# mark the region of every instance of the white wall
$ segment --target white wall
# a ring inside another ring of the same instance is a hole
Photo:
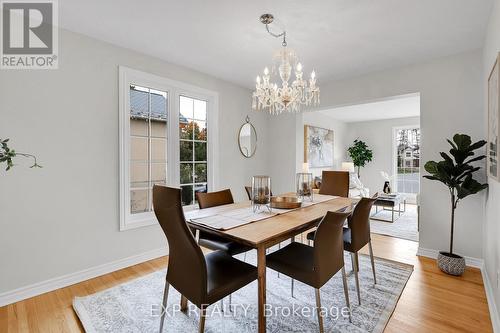
[[[383,99],[388,97],[420,92],[421,104],[422,162],[439,158],[439,152],[450,149],[445,139],[458,132],[468,133],[475,139],[485,138],[482,73],[482,57],[480,51],[475,51],[439,59],[425,63],[387,70],[353,78],[321,84],[322,108],[326,109],[338,106]],[[428,249],[440,250],[448,248],[450,211],[447,189],[440,184],[425,180],[421,181],[421,214],[420,247]],[[460,204],[457,213],[455,239],[455,249],[458,254],[478,258],[482,257],[482,228],[484,193],[469,198]],[[295,171],[300,169],[301,159],[286,150],[292,140],[296,139],[296,150],[300,147],[300,139],[296,133],[299,121],[289,120],[281,121],[279,116],[270,121],[270,141],[275,140],[277,130],[281,136],[286,135],[287,139],[273,145],[274,154],[269,155],[270,165],[277,164],[284,166],[281,173],[274,173],[275,181],[285,188],[293,189],[293,184],[288,183]],[[295,170],[289,166],[295,161]]]
[[[354,140],[358,139],[366,142],[369,147],[373,152],[373,160],[360,170],[361,182],[370,189],[371,196],[377,192],[382,192],[383,188],[384,180],[380,174],[381,170],[393,175],[393,158],[394,154],[393,145],[393,131],[394,127],[412,125],[419,125],[420,121],[419,117],[410,117],[408,118],[402,118],[361,122],[347,123],[347,134],[345,139],[346,149],[352,144]]]
[[[322,170],[337,170],[341,168],[341,164],[343,161],[347,161],[346,144],[347,125],[346,123],[335,119],[319,112],[306,112],[302,114],[302,125],[309,125],[324,128],[332,130],[334,134],[334,164],[329,168],[310,168],[310,172],[315,176],[321,176]],[[298,157],[299,156],[304,154],[304,146],[302,145],[297,153]],[[304,126],[301,127],[302,138],[303,143]]]
[[[4,138],[9,137],[13,146],[19,151],[35,153],[44,169],[28,169],[25,162],[18,160],[20,165],[8,172],[0,171],[0,268],[0,293],[56,277],[166,246],[165,238],[158,226],[152,226],[119,233],[118,170],[118,66],[123,65],[219,92],[219,186],[231,188],[237,200],[245,198],[244,185],[249,184],[251,175],[267,171],[267,116],[250,111],[251,91],[185,68],[67,31],[60,31],[60,63],[58,70],[6,71],[0,72],[0,135]],[[248,113],[256,128],[259,140],[254,158],[246,159],[240,154],[237,144],[237,134]]]
[[[489,188],[486,203],[484,234],[484,246],[483,251],[485,263],[485,267],[494,295],[496,303],[500,305],[500,292],[497,280],[497,273],[500,268],[500,245],[499,241],[500,235],[500,183],[491,179],[489,182]],[[483,52],[484,65],[483,70],[483,78],[482,82],[485,110],[483,118],[485,129],[487,124],[487,79],[500,49],[500,0],[496,0],[491,16],[488,29]]]

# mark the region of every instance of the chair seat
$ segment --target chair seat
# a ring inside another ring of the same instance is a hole
[[[215,251],[224,251],[231,255],[235,255],[241,253],[251,250],[252,248],[246,246],[230,240],[226,238],[211,234],[207,232],[200,232],[198,244],[208,249]]]
[[[279,250],[276,251],[266,256],[266,266],[274,270],[284,274],[292,278],[317,288],[321,287],[316,285],[313,274],[314,270],[313,264],[314,262],[314,248],[304,244],[296,242],[292,242],[292,243]]]
[[[256,279],[257,279],[257,267],[251,265],[234,258],[223,251],[216,251],[205,255],[205,259],[207,268],[207,299],[209,304],[214,303],[226,296],[236,291]]]

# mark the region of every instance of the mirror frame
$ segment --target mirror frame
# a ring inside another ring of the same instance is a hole
[[[257,148],[257,144],[258,140],[257,132],[255,128],[251,122],[250,121],[249,117],[247,116],[245,120],[246,122],[240,126],[238,133],[238,146],[241,154],[246,158],[250,158],[254,156],[256,152]],[[244,126],[247,125],[247,124],[251,126],[251,131],[252,129],[255,134],[255,148],[252,153],[248,156],[244,153],[241,146],[241,142],[240,138],[241,136],[241,132]]]

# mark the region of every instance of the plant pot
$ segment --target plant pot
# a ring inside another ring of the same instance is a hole
[[[448,274],[456,276],[461,276],[464,272],[466,267],[464,258],[458,255],[442,251],[440,251],[437,260],[438,266],[440,270]]]

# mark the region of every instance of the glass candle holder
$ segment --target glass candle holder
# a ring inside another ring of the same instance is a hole
[[[312,202],[313,198],[313,177],[312,173],[297,173],[296,178],[296,193],[299,198],[309,198]]]
[[[267,207],[268,210],[271,211],[271,205],[270,207],[271,197],[271,178],[268,176],[252,176],[252,207],[254,212],[263,207]]]

